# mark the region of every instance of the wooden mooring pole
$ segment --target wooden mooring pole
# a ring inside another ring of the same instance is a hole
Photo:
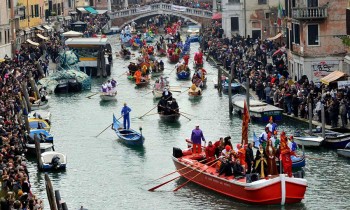
[[[322,137],[325,138],[325,113],[324,104],[322,103],[321,111],[321,115],[322,129]]]
[[[48,175],[49,174],[45,174],[46,191],[48,200],[49,201],[50,209],[51,210],[58,210],[57,207],[54,194],[53,187],[50,179]]]
[[[309,117],[308,115],[309,119],[309,133],[311,136],[312,132],[312,105],[310,101],[308,104],[308,108],[309,114],[308,112]]]

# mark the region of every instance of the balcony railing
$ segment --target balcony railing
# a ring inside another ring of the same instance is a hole
[[[300,20],[307,19],[324,19],[328,17],[327,8],[328,7],[306,7],[304,8],[292,8],[292,18]]]

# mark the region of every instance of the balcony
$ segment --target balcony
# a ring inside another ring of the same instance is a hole
[[[306,7],[304,8],[292,8],[292,18],[299,20],[322,20],[328,18],[327,7]]]

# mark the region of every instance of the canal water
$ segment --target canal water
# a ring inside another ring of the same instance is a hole
[[[185,181],[181,178],[162,187],[155,192],[149,192],[148,189],[171,178],[166,178],[154,183],[146,184],[150,181],[175,170],[171,157],[173,147],[186,148],[185,139],[189,137],[195,125],[199,124],[207,141],[215,141],[220,137],[231,135],[233,143],[239,143],[241,138],[241,119],[234,115],[230,117],[228,110],[228,95],[219,95],[212,81],[217,75],[217,71],[214,66],[206,62],[204,67],[208,73],[208,87],[203,92],[203,97],[198,100],[190,100],[186,91],[182,93],[172,93],[178,102],[181,111],[195,116],[188,116],[191,120],[181,117],[179,123],[169,124],[160,121],[158,115],[152,115],[137,119],[158,104],[150,92],[150,88],[135,88],[135,84],[126,79],[126,75],[122,75],[127,69],[128,62],[115,58],[112,76],[119,82],[117,102],[101,103],[98,95],[86,99],[90,92],[62,95],[51,95],[49,110],[52,114],[52,132],[55,137],[55,150],[66,154],[68,159],[68,167],[65,173],[49,173],[54,189],[60,190],[62,198],[68,205],[69,209],[78,209],[81,205],[90,210],[109,209],[262,209],[267,207],[246,205],[193,184],[189,184],[174,194],[171,190]],[[305,169],[309,187],[306,192],[305,199],[300,204],[288,205],[284,207],[276,206],[268,207],[273,209],[345,209],[350,207],[350,161],[337,156],[336,152],[332,150],[322,149],[318,150],[305,150],[309,158]],[[137,130],[140,126],[146,139],[143,149],[136,149],[128,147],[119,142],[113,130],[108,129],[97,138],[95,137],[112,122],[112,113],[119,117],[124,101],[132,108],[131,117],[131,127]],[[35,193],[40,197],[46,199],[44,173],[38,173],[34,162],[29,162],[30,179]],[[181,85],[184,89],[190,86],[190,81],[178,81],[175,76],[174,65],[167,62],[166,58],[162,58],[166,67],[164,75],[169,77],[170,85],[175,86]],[[308,127],[289,120],[279,125],[280,130],[286,130],[288,135],[297,128]],[[92,92],[98,92],[101,85],[106,79],[93,79]],[[259,133],[263,130],[264,124],[253,124],[250,128],[250,138],[253,132]],[[120,49],[116,36],[110,36],[110,41],[113,45],[114,50]],[[191,60],[199,46],[197,42],[191,45]],[[45,199],[45,209],[49,209],[48,201]]]

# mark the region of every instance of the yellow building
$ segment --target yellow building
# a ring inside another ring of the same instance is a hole
[[[17,5],[16,5],[18,10],[19,20],[19,29],[23,30],[29,28],[35,27],[40,25],[43,24],[44,14],[44,0],[18,0]]]

